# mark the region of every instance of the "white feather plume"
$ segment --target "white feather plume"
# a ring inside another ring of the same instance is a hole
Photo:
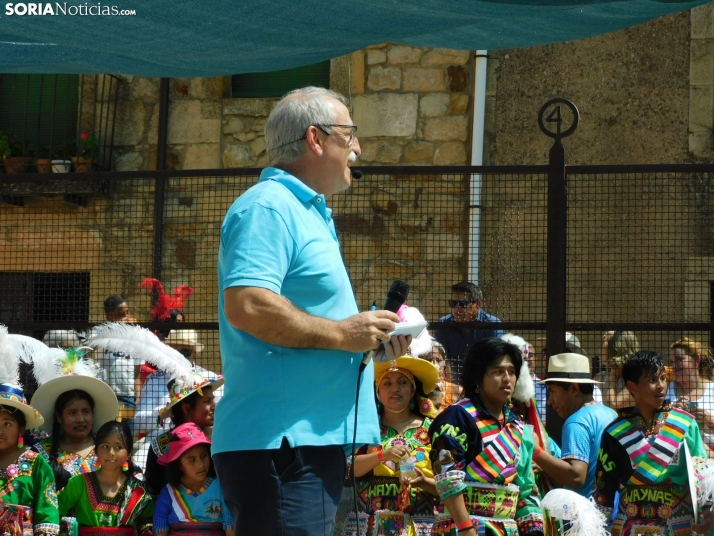
[[[58,359],[62,359],[66,357],[65,351],[60,348],[50,348],[42,342],[31,337],[20,335],[9,335],[8,337],[17,355],[19,361],[33,365],[33,374],[40,385],[61,375],[60,370],[56,363]]]
[[[528,351],[528,343],[521,337],[511,333],[508,333],[501,336],[501,339],[518,347],[521,353],[523,359],[517,383],[514,391],[513,398],[530,406],[531,401],[535,396],[535,385],[528,365],[524,357]]]
[[[85,342],[88,347],[99,348],[116,353],[122,352],[139,361],[146,361],[163,371],[171,375],[172,379],[181,377],[190,379],[192,372],[192,364],[176,350],[163,343],[149,330],[132,324],[117,322],[110,322],[95,327]]]
[[[570,522],[570,527],[564,532],[564,536],[572,535],[583,536],[609,536],[606,526],[607,522],[605,515],[598,510],[594,502],[572,491],[564,489],[554,489],[547,493],[541,502],[541,507],[549,510],[551,517]]]
[[[6,326],[0,324],[0,383],[9,384],[15,384],[19,383],[19,373],[17,352],[11,342]]]

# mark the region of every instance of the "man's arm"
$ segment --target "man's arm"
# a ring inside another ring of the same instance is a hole
[[[135,401],[137,401],[140,396],[142,390],[141,373],[141,365],[134,365],[134,391]]]
[[[388,311],[373,311],[360,313],[340,321],[335,321],[309,314],[297,308],[287,299],[269,290],[256,287],[229,287],[224,292],[224,312],[229,322],[234,328],[239,329],[266,343],[284,347],[298,348],[335,349],[353,352],[364,352],[378,347],[380,343],[390,341],[388,332],[393,330],[399,319],[396,314]],[[385,345],[388,357],[406,354],[408,346],[407,338],[399,336],[392,343]]]
[[[552,480],[561,485],[566,486],[574,490],[581,488],[585,483],[587,477],[588,463],[574,459],[559,459],[544,451],[534,456],[534,460],[546,475]]]

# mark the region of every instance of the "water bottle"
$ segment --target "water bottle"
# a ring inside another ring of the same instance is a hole
[[[418,475],[415,469],[416,458],[412,456],[408,456],[401,459],[399,464],[401,475],[409,479],[417,478]]]

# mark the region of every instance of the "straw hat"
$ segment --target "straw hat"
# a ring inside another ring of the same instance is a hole
[[[165,408],[159,410],[159,419],[165,419],[171,417],[173,407],[184,400],[192,394],[206,387],[210,387],[214,391],[224,384],[224,378],[220,375],[216,377],[206,377],[195,371],[188,380],[181,378],[176,380],[170,389],[170,399]]]
[[[34,405],[40,413],[47,416],[41,429],[46,432],[51,433],[55,418],[54,409],[58,397],[69,390],[81,390],[87,393],[94,401],[93,416],[93,431],[95,432],[105,423],[116,419],[119,408],[118,400],[113,390],[104,382],[94,377],[77,374],[73,374],[52,379],[39,387],[33,396]]]
[[[51,433],[55,417],[55,405],[57,398],[67,391],[76,390],[81,390],[87,393],[92,399],[94,403],[93,414],[93,431],[97,431],[105,423],[117,418],[119,407],[118,400],[113,390],[104,382],[97,377],[99,372],[98,366],[93,360],[83,357],[82,349],[73,349],[66,350],[65,357],[51,359],[55,367],[51,377],[44,374],[36,374],[40,386],[35,392],[32,399],[35,406],[42,415],[46,416],[45,421],[41,428],[45,432]],[[43,359],[43,355],[36,355],[34,359],[38,369]]]
[[[576,353],[564,353],[554,355],[549,358],[548,368],[545,379],[539,383],[544,384],[550,382],[584,383],[595,384],[602,383],[590,379],[592,378],[589,361],[587,357]]]
[[[38,410],[27,403],[23,390],[19,385],[4,383],[0,385],[0,405],[14,408],[20,410],[25,417],[26,423],[26,428],[30,429],[39,427],[43,424],[44,420],[43,416]]]
[[[439,370],[434,364],[421,358],[409,356],[398,357],[395,361],[374,364],[374,370],[375,382],[378,383],[385,374],[391,371],[396,371],[400,368],[408,370],[422,383],[424,394],[432,392],[436,387],[439,381]]]
[[[166,338],[165,337],[164,343],[170,346],[189,346],[194,348],[197,353],[201,352],[204,347],[203,344],[198,342],[198,336],[196,331],[192,329],[184,329],[180,330],[172,330]]]

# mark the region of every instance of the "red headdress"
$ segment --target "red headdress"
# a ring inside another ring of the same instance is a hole
[[[184,301],[188,299],[193,293],[193,288],[187,285],[181,285],[175,288],[172,296],[166,295],[162,284],[158,279],[152,278],[145,278],[141,283],[140,288],[145,288],[152,292],[157,291],[158,297],[151,311],[152,319],[162,321],[169,319],[171,310],[182,310]]]

